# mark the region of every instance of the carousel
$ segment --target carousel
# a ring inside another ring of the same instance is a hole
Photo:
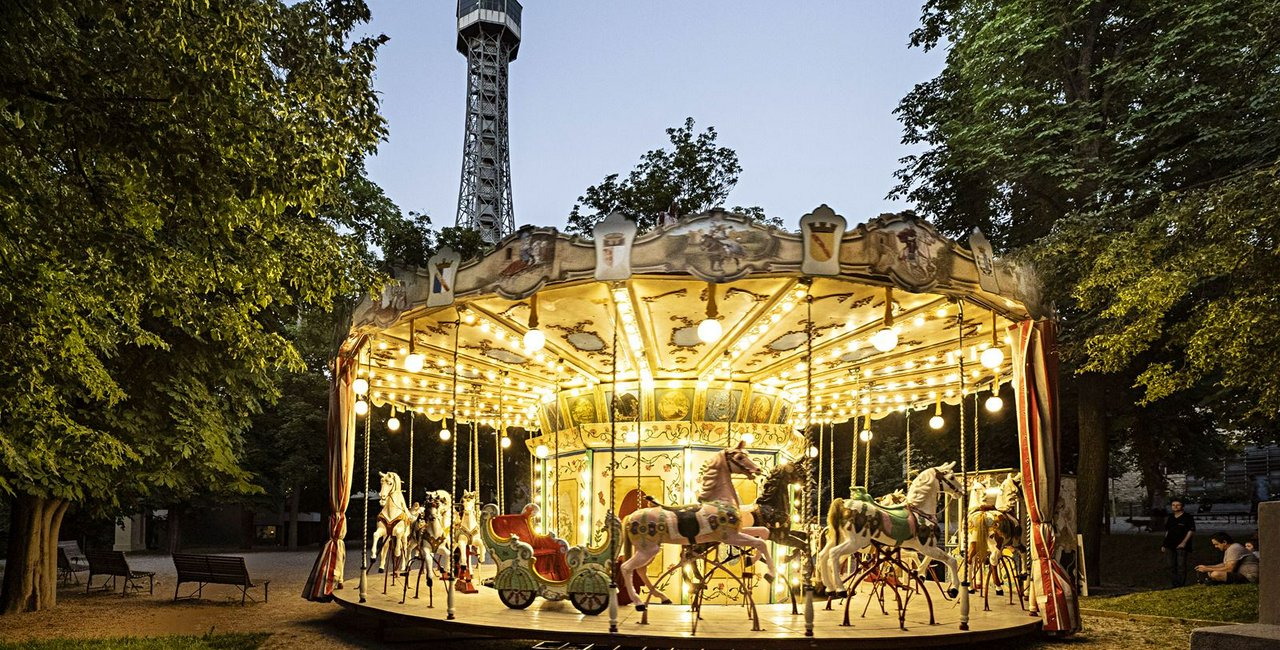
[[[640,235],[622,215],[611,215],[586,240],[545,228],[522,228],[481,259],[463,260],[447,248],[361,304],[335,366],[329,420],[330,535],[303,593],[384,620],[490,635],[624,645],[732,647],[769,638],[772,643],[925,646],[1079,629],[1074,582],[1058,562],[1074,532],[1062,531],[1054,331],[1029,268],[995,257],[981,232],[961,246],[911,214],[883,215],[853,228],[824,204],[800,219],[799,232],[778,231],[721,210],[686,218]],[[944,427],[942,404],[959,405],[960,457],[936,467],[912,466],[908,436],[903,490],[895,495],[867,494],[873,419],[920,410],[935,429]],[[369,468],[369,438],[407,426],[431,420],[452,456],[449,475],[401,479],[401,467]],[[987,409],[1014,408],[1018,419],[1020,467],[1000,474],[977,472],[963,424],[982,397]],[[344,576],[350,494],[376,492],[380,511],[361,532],[361,575]],[[831,440],[853,431],[850,485],[836,487]],[[513,454],[528,454],[528,472],[507,473]],[[493,455],[497,471],[480,475],[480,453]],[[473,438],[461,460],[456,439],[465,429]],[[1015,397],[1007,407],[998,395],[1009,384]],[[508,494],[529,494],[528,503],[506,503]],[[370,403],[391,415],[374,418]]]

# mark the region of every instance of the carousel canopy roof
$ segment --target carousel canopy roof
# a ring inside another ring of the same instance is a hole
[[[1030,270],[992,257],[984,238],[976,231],[966,248],[940,235],[929,223],[909,215],[885,215],[847,230],[844,220],[824,205],[802,219],[799,234],[750,224],[742,217],[718,211],[699,215],[636,237],[633,225],[615,215],[600,225],[593,240],[572,237],[548,228],[524,228],[483,258],[462,262],[450,251],[441,251],[427,268],[401,271],[380,299],[368,299],[358,308],[348,353],[369,341],[370,359],[360,372],[370,380],[371,398],[435,416],[452,416],[456,395],[457,417],[539,428],[575,424],[568,417],[552,422],[538,407],[570,395],[598,393],[602,407],[614,379],[651,391],[665,387],[722,385],[783,398],[793,409],[775,408],[765,419],[805,417],[810,386],[814,421],[838,422],[867,414],[875,418],[906,407],[957,400],[964,390],[985,389],[1011,375],[1007,329],[1013,322],[1045,315]],[[540,350],[526,349],[524,338],[533,325],[546,339]],[[699,323],[708,319],[719,322],[719,337],[699,336]],[[984,365],[982,354],[989,346],[1003,349],[1001,363]],[[666,418],[652,398],[643,419]],[[752,421],[748,401],[734,420]],[[411,353],[425,355],[420,371],[409,357]],[[691,406],[679,415],[696,418]]]

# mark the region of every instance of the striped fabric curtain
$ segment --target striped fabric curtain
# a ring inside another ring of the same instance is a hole
[[[342,584],[345,561],[345,537],[347,529],[346,513],[349,501],[355,457],[356,435],[353,382],[357,375],[359,352],[363,344],[363,338],[354,345],[346,346],[335,361],[334,376],[331,386],[327,427],[327,458],[330,512],[328,529],[329,538],[323,547],[304,588],[303,598],[314,601],[331,600],[333,588]]]
[[[1060,468],[1060,440],[1058,390],[1058,361],[1056,345],[1056,325],[1051,321],[1025,321],[1019,322],[1013,351],[1014,387],[1017,402],[1020,460],[1024,494],[1030,518],[1033,587],[1031,596],[1043,615],[1043,631],[1061,635],[1070,634],[1080,629],[1077,595],[1070,578],[1054,558],[1055,536],[1054,517],[1059,496]]]

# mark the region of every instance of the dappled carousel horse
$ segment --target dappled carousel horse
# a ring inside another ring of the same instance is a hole
[[[415,598],[418,598],[418,589],[425,571],[429,595],[429,607],[433,602],[433,573],[440,568],[436,550],[444,542],[446,535],[445,520],[437,502],[438,494],[445,494],[445,504],[448,500],[446,492],[438,491],[438,493],[428,493],[422,504],[416,504],[412,511],[406,550],[407,564],[401,604],[404,602],[408,587],[408,574],[415,560],[419,562],[419,569],[415,590]]]
[[[732,475],[737,474],[753,478],[761,473],[761,469],[751,460],[740,441],[738,446],[722,450],[704,465],[701,476],[702,488],[696,504],[673,507],[660,506],[638,509],[623,520],[624,553],[630,556],[621,566],[622,583],[637,610],[645,610],[630,578],[636,571],[652,594],[657,592],[644,568],[657,556],[663,544],[692,545],[706,543],[718,543],[750,547],[758,553],[768,569],[765,579],[771,583],[776,572],[765,541],[769,530],[762,526],[744,526],[739,500],[732,484]]]
[[[396,555],[393,559],[393,571],[397,569],[406,553],[410,523],[409,519],[410,513],[401,489],[401,478],[394,472],[379,472],[380,479],[379,502],[382,508],[377,517],[377,522],[371,546],[370,568],[376,560],[380,572],[384,570],[388,545],[394,540],[394,547]],[[379,540],[383,540],[382,555],[379,560]]]
[[[1022,534],[1023,530],[1017,516],[1017,510],[1021,488],[1020,474],[1010,474],[1001,482],[998,493],[993,494],[994,502],[989,499],[984,500],[976,507],[971,509],[967,517],[969,540],[968,557],[973,564],[971,572],[983,585],[985,595],[988,578],[997,588],[997,596],[1001,593],[1000,588],[1002,584],[999,572],[1007,548],[1013,552],[1012,562],[1016,565],[1021,555],[1026,552]],[[1007,579],[1016,579],[1015,571],[1009,568],[1005,571]]]
[[[487,550],[480,537],[480,524],[478,498],[478,491],[464,491],[461,499],[459,517],[455,525],[453,533],[455,548],[460,548],[469,554],[468,548],[476,548],[475,554],[479,563],[483,564],[486,560]]]
[[[874,541],[883,545],[917,551],[934,560],[941,561],[950,569],[949,593],[958,593],[957,563],[942,547],[941,529],[936,518],[938,496],[943,492],[954,495],[960,495],[963,490],[953,476],[953,462],[921,471],[908,487],[906,503],[899,507],[880,506],[869,498],[834,499],[828,514],[828,532],[822,553],[824,561],[819,564],[823,582],[832,597],[844,597],[843,578],[840,572],[840,563],[843,558],[861,549]]]

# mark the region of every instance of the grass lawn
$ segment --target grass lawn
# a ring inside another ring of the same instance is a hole
[[[0,643],[0,650],[167,650],[173,648],[182,648],[192,650],[256,650],[271,635],[267,633],[231,633],[200,636],[127,637],[100,639],[57,639],[16,643]]]
[[[1195,585],[1174,589],[1147,591],[1112,597],[1089,597],[1081,599],[1081,607],[1147,615],[1163,616],[1175,618],[1247,623],[1257,622],[1258,612],[1258,586],[1249,584],[1207,586]]]

